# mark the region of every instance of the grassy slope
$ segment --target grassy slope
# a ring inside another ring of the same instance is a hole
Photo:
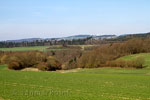
[[[144,69],[139,70],[135,69],[118,69],[120,68],[113,69],[109,68],[93,69],[82,69],[80,70],[76,73],[68,73],[46,72],[30,72],[14,71],[8,70],[7,71],[6,66],[0,66],[0,97],[5,99],[14,100],[127,100],[125,99],[132,100],[146,100],[150,99],[150,94],[149,96],[150,90],[150,70]]]
[[[126,56],[120,58],[118,59],[125,60],[133,60],[137,58],[138,57],[143,57],[145,61],[144,66],[149,67],[150,67],[150,53],[139,53],[141,54],[137,54]]]

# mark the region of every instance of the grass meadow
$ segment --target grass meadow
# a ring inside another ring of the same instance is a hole
[[[32,46],[30,47],[21,47],[7,48],[0,48],[0,51],[32,51],[36,50],[41,51],[46,51],[46,49],[50,46]]]
[[[44,72],[22,71],[17,71],[9,70],[7,69],[7,65],[1,65],[0,68],[0,100],[150,100],[150,69],[129,69],[113,68],[109,68],[87,69],[77,69],[77,72],[62,73],[58,72]]]

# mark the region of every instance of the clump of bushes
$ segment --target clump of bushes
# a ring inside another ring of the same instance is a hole
[[[46,71],[52,71],[61,70],[61,64],[58,60],[53,57],[48,57],[48,58],[46,62],[42,62],[37,65],[37,67],[39,70]]]
[[[83,54],[78,60],[78,67],[81,68],[93,68],[104,67],[106,62],[109,61],[116,59],[118,56],[116,53],[110,50],[109,49],[109,45],[106,45],[108,46],[103,47],[90,51],[88,51],[84,53]]]
[[[59,70],[61,69],[61,65],[59,61],[53,57],[49,56],[49,58],[45,53],[41,52],[26,52],[22,53],[17,53],[12,55],[14,56],[9,56],[9,59],[6,60],[10,60],[8,62],[8,67],[9,69],[18,70],[29,67],[36,67],[40,70],[45,71],[52,71]]]
[[[62,69],[64,70],[73,69],[77,68],[77,58],[76,57],[72,59],[71,59],[67,62],[62,65]]]
[[[14,53],[10,55],[6,55],[8,56],[7,61],[6,65],[7,64],[8,64],[8,68],[11,69],[18,70],[29,67],[35,67],[41,62],[47,61],[46,60],[47,58],[45,54],[41,52],[17,52],[19,53]]]
[[[40,70],[45,71],[54,71],[62,69],[61,68],[61,64],[58,60],[53,57],[50,56],[48,57],[46,62],[42,62],[38,64],[37,68]]]
[[[18,62],[11,62],[10,64],[9,62],[8,68],[11,69],[15,70],[19,70],[25,68]]]
[[[70,49],[66,50],[62,50],[52,51],[47,52],[49,56],[52,56],[58,60],[59,60],[59,61],[62,65],[62,69],[65,70],[77,68],[77,62],[78,58],[82,56],[82,50],[76,49]]]
[[[70,50],[60,50],[47,52],[49,56],[54,56],[57,60],[58,58],[60,62],[63,63],[69,62],[70,60],[76,58],[77,56],[77,58],[81,56],[82,52],[81,50],[75,49],[70,49],[72,50],[68,49]]]
[[[56,58],[49,56],[48,57],[45,53],[41,52],[37,52],[33,51],[34,52],[22,52],[14,53],[11,55],[7,55],[7,56],[5,55],[2,60],[5,61],[4,57],[5,58],[8,58],[6,59],[8,66],[8,68],[11,69],[16,70],[20,70],[24,68],[33,67],[35,67],[39,69],[39,70],[46,71],[51,71],[60,70],[61,68],[61,64]]]

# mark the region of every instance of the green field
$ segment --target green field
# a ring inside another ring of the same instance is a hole
[[[18,71],[8,70],[6,65],[1,65],[0,68],[0,100],[150,100],[150,69],[130,69],[110,68],[88,69],[78,69],[77,72],[64,73],[54,72],[44,72]]]
[[[142,57],[145,61],[144,66],[149,67],[150,67],[150,53],[142,53],[138,54],[135,54],[127,56],[125,56],[118,59],[121,60],[134,60],[138,57]]]
[[[0,51],[14,51],[12,52],[17,51],[32,51],[36,50],[41,51],[49,51],[62,50],[66,50],[67,49],[62,49],[61,46],[62,45],[56,45],[52,46],[37,46],[25,47],[21,47],[7,48],[0,48]],[[73,46],[80,46],[84,51],[84,48],[91,47],[95,45],[70,45]],[[48,49],[49,48],[51,49]]]
[[[66,50],[64,49],[63,49],[59,46],[61,45],[57,45],[53,46],[37,46],[25,47],[21,47],[7,48],[0,48],[0,51],[13,51],[11,52],[20,51],[36,51],[34,50],[41,51],[51,51],[62,50]],[[52,49],[47,49],[50,47],[52,47]],[[54,48],[57,47],[56,49]]]
[[[30,47],[21,47],[7,48],[0,48],[0,51],[32,51],[36,50],[40,51],[44,51],[50,46],[34,46]]]

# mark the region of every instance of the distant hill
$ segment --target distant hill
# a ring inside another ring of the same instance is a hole
[[[118,36],[119,37],[112,39],[114,38],[108,40],[113,41],[111,40],[116,41],[126,41],[130,39],[137,38],[150,38],[150,32],[146,33],[142,33],[132,34],[126,34]]]
[[[132,37],[130,38],[135,37],[150,37],[150,32],[146,33],[142,33],[132,34],[128,34],[120,35],[120,37]]]
[[[119,36],[113,35],[77,35],[65,37],[57,38],[28,38],[24,39],[12,40],[8,40],[4,42],[32,42],[38,40],[54,40],[58,41],[63,40],[69,40],[84,39],[90,37],[94,39],[107,39],[109,41],[124,41],[134,38],[145,38],[149,37],[150,39],[150,32],[146,33],[142,33],[132,34],[124,34]]]
[[[8,40],[5,42],[32,42],[38,40],[57,40],[55,41],[64,40],[70,40],[83,39],[90,37],[94,39],[100,39],[109,38],[113,38],[117,36],[115,35],[98,35],[100,36],[92,35],[73,35],[75,36],[71,36],[59,38],[44,38],[46,39],[42,38],[30,38],[24,39],[12,40]]]
[[[115,35],[101,35],[99,36],[93,36],[94,39],[108,39],[117,38],[117,36]]]
[[[73,35],[75,36],[70,36],[62,38],[60,39],[69,40],[78,39],[82,39],[87,38],[93,36],[91,35]]]

